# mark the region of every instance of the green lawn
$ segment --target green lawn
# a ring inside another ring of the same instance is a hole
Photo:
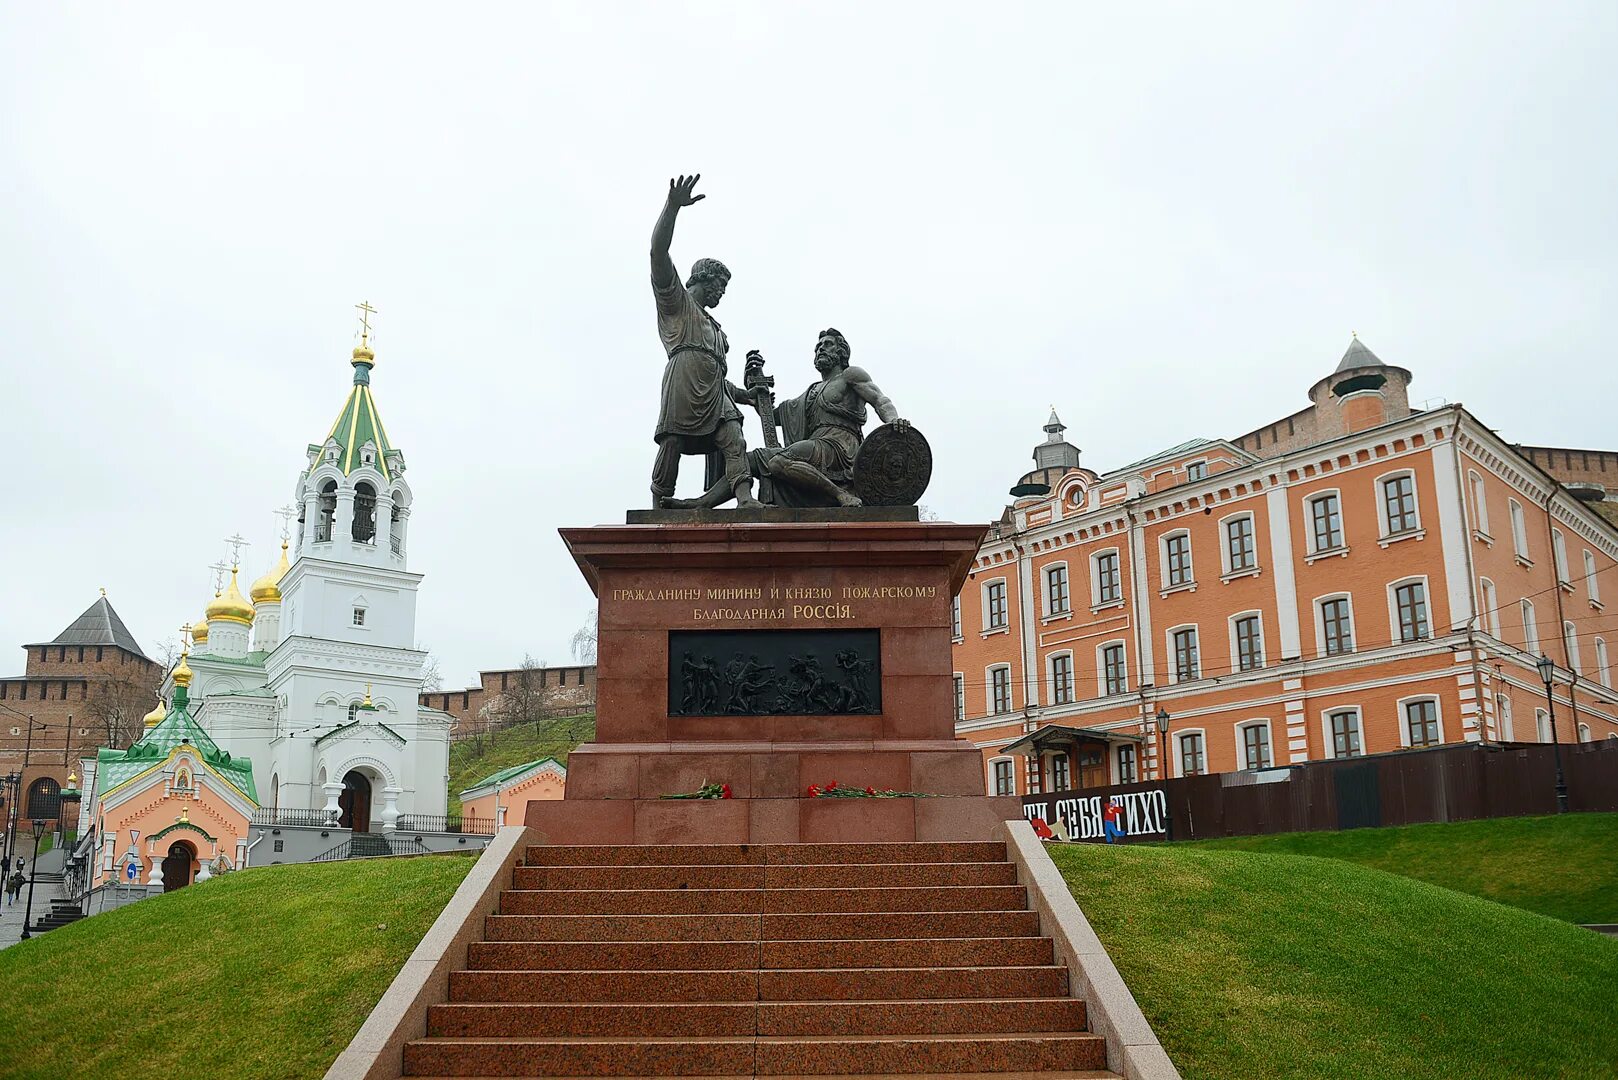
[[[1052,855],[1186,1080],[1264,1080],[1268,1078],[1400,1078],[1404,1080],[1521,1080],[1532,1077],[1585,1078],[1618,1076],[1618,1025],[1611,1020],[1618,987],[1618,942],[1560,921],[1345,861],[1174,845],[1049,845]]]
[[[1576,923],[1618,922],[1618,813],[1582,813],[1542,817],[1508,818],[1441,824],[1228,838],[1197,842],[1187,846],[1327,857],[1355,862]]]
[[[19,1080],[59,1080],[64,1077],[205,1076],[222,1080],[278,1080],[319,1077],[350,1039],[474,863],[471,857],[439,856],[256,868],[241,871],[96,916],[0,951],[0,1075]]]
[[[459,810],[459,793],[486,777],[506,768],[551,756],[564,764],[569,753],[580,744],[595,737],[595,717],[588,714],[515,725],[477,740],[463,739],[451,744],[449,769],[449,792],[452,812]]]

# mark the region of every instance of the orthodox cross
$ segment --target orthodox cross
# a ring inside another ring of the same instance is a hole
[[[192,631],[192,624],[188,623],[183,623],[180,628],[180,638],[183,652],[187,649],[190,642],[190,635]]]
[[[219,595],[222,591],[224,573],[230,569],[222,560],[207,567],[214,572],[215,588],[215,596]]]
[[[359,311],[362,322],[362,334],[361,345],[365,346],[368,342],[369,328],[369,316],[376,313],[377,309],[369,305],[368,301],[363,301],[354,307]]]
[[[275,511],[276,516],[280,517],[282,522],[282,526],[280,538],[285,543],[289,538],[289,523],[291,518],[297,513],[297,509],[290,504]]]
[[[240,564],[239,554],[241,546],[251,546],[239,533],[230,537],[224,541],[232,547],[232,570],[236,569]]]

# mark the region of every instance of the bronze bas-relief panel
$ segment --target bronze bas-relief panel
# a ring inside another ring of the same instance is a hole
[[[873,629],[806,629],[798,630],[670,630],[668,648],[668,715],[673,716],[825,716],[878,714],[882,711],[880,631]]]

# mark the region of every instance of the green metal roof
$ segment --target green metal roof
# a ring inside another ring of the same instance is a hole
[[[501,770],[482,779],[461,792],[461,797],[465,798],[468,794],[484,788],[497,786],[524,773],[548,762],[556,765],[565,771],[565,766],[553,757],[546,757]]]
[[[188,712],[188,697],[184,687],[176,687],[173,701],[164,719],[145,731],[142,737],[125,750],[100,749],[97,756],[97,786],[101,797],[164,762],[176,748],[185,745],[194,747],[207,766],[236,788],[256,805],[257,800],[250,759],[236,758],[220,748]]]
[[[368,440],[377,448],[376,466],[387,479],[392,479],[388,457],[393,452],[370,391],[370,372],[372,364],[356,356],[354,362],[355,373],[352,389],[328,435],[316,448],[324,447],[326,440],[335,440],[339,447],[337,463],[346,476],[361,465],[360,450]]]

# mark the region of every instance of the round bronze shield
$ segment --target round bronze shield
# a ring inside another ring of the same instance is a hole
[[[884,425],[873,430],[864,440],[856,456],[850,475],[849,488],[868,506],[903,506],[916,504],[927,488],[932,470],[932,454],[927,439],[915,427],[897,428],[891,425]]]

